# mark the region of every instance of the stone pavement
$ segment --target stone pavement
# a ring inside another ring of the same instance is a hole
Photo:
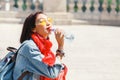
[[[59,27],[65,29],[66,32],[69,32],[68,31],[74,34],[75,38],[75,40],[71,42],[65,41],[65,49],[66,55],[63,61],[68,67],[68,69],[67,80],[120,80],[120,27],[110,26],[89,25],[74,25],[68,26],[70,25],[58,26],[58,25],[54,27]],[[20,47],[19,41],[20,33],[21,33],[22,25],[20,24],[7,24],[1,23],[0,26],[0,58],[5,57],[3,56],[7,53],[6,48],[8,46]],[[54,42],[54,44],[52,50],[55,51],[57,46],[54,37],[52,33],[51,38],[52,42]]]

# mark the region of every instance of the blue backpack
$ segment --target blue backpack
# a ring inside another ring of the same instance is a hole
[[[17,51],[18,52],[16,48],[10,47],[9,47],[6,49],[10,51],[0,62],[0,80],[13,80],[13,74],[12,76],[14,67],[15,63],[15,60],[17,55]]]
[[[23,45],[17,50],[17,49],[13,47],[9,47],[6,49],[10,52],[1,60],[0,61],[0,80],[13,80],[13,72],[14,68],[17,55],[18,51]],[[18,80],[22,80],[25,75],[29,73],[27,72],[23,73],[18,79]]]

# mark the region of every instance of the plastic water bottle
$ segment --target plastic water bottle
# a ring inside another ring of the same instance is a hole
[[[74,40],[74,35],[70,33],[65,33],[64,36],[65,39],[71,42],[72,41]],[[50,30],[54,32],[54,31],[57,29],[53,28]]]

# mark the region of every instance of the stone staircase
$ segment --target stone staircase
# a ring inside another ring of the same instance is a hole
[[[27,16],[31,13],[30,11],[26,12],[24,12],[20,11],[22,12],[18,11],[20,12],[14,11],[0,11],[0,23],[18,23],[22,24]],[[68,13],[46,13],[48,17],[49,16],[52,17],[54,22],[53,23],[53,24],[58,25],[66,25],[70,24],[71,26],[72,22],[72,14]]]
[[[108,15],[108,13],[104,13],[104,14],[102,13],[101,15],[97,13],[94,13],[94,15],[88,12],[89,13],[73,13],[57,12],[49,13],[51,12],[47,13],[46,12],[47,16],[52,17],[54,22],[52,23],[55,25],[79,25],[83,24],[81,25],[85,24],[86,25],[91,24],[95,25],[93,24],[98,25],[107,25],[120,26],[120,16],[119,16],[120,14],[117,15],[113,13],[113,14]],[[22,11],[17,12],[19,11],[0,11],[0,23],[12,23],[23,24],[23,23],[25,19],[31,12],[29,11],[24,12]]]
[[[54,19],[54,24],[57,25],[71,25],[72,23],[72,14],[63,12],[64,13],[60,12],[56,12],[52,13],[48,13],[46,14]]]
[[[0,23],[20,23],[21,22],[21,18],[17,18],[17,16],[18,12],[12,11],[0,11]]]
[[[68,13],[63,12],[65,13],[58,12],[55,12],[51,13],[45,13],[47,16],[53,18],[53,24],[56,25],[65,25],[72,24],[72,14]],[[29,13],[30,14],[32,12],[20,12],[17,16],[19,17],[17,18],[22,18],[21,24],[22,23],[23,23],[25,19],[26,15],[27,17]]]
[[[97,12],[92,13],[88,11],[89,12],[84,13],[82,12],[74,13],[73,16],[72,23],[73,25],[76,24],[74,25],[79,24],[85,24],[100,25],[105,25],[116,26],[120,26],[120,13],[116,14],[118,13],[113,12],[109,13],[105,12],[100,13],[96,11]]]

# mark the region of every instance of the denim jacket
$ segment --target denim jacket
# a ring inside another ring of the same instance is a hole
[[[40,75],[42,75],[50,78],[54,78],[57,77],[60,72],[61,71],[63,67],[59,60],[57,58],[54,65],[55,66],[49,66],[46,64],[42,62],[42,57],[43,59],[44,55],[42,55],[40,51],[36,45],[33,40],[29,39],[31,40],[27,40],[22,43],[23,46],[19,49],[18,54],[16,60],[16,62],[13,74],[13,80],[17,80],[21,75],[23,72],[27,71],[31,72],[28,74],[27,73],[23,79],[24,80],[41,80],[39,79]]]

